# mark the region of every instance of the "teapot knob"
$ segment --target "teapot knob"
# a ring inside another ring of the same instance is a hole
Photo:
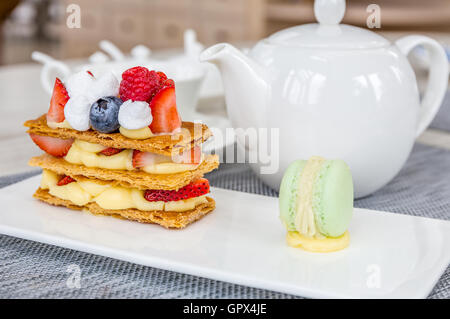
[[[345,0],[315,0],[314,5],[314,13],[317,20],[320,24],[325,25],[336,25],[340,23],[345,13],[346,5]]]

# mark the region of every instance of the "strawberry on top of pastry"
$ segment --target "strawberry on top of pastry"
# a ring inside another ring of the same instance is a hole
[[[139,133],[133,131],[142,130],[142,137],[149,137],[153,134],[172,133],[181,127],[182,122],[177,110],[174,81],[170,79],[162,72],[150,71],[146,67],[137,66],[123,72],[120,84],[112,72],[108,73],[97,79],[89,72],[82,71],[71,76],[65,85],[60,79],[56,78],[49,110],[46,117],[48,127],[72,128],[79,131],[93,129],[103,133],[111,133],[119,131],[126,136]]]

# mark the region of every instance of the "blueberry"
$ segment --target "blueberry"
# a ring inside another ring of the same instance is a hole
[[[120,127],[118,119],[118,115],[121,104],[122,105],[123,101],[119,98],[113,96],[109,96],[98,99],[90,108],[90,122],[92,127],[96,130],[102,133],[111,133],[117,131]]]

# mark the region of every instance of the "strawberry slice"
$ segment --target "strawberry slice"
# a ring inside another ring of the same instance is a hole
[[[152,202],[157,201],[162,201],[166,202],[173,201],[183,200],[204,195],[209,193],[210,187],[209,182],[206,178],[201,178],[185,186],[177,191],[173,190],[146,190],[144,194],[144,198],[148,201]]]
[[[68,93],[64,85],[59,78],[56,78],[55,82],[52,96],[49,109],[47,113],[47,122],[54,122],[59,123],[65,120],[64,112],[64,108],[66,104],[69,99]]]
[[[177,163],[190,164],[198,164],[201,162],[202,154],[201,147],[199,146],[195,146],[195,147],[185,151],[183,153],[179,154],[174,154],[172,157],[173,162]]]
[[[74,179],[69,176],[65,175],[58,181],[57,186],[63,186],[75,181]]]
[[[133,167],[138,168],[144,167],[148,165],[150,165],[154,163],[153,154],[152,154],[148,152],[143,152],[138,150],[134,150],[133,153],[132,159],[132,163]]]
[[[123,151],[125,149],[121,149],[109,147],[110,148],[103,149],[105,150],[100,151],[100,153],[106,156],[111,156],[119,153]]]
[[[30,133],[29,135],[35,144],[44,151],[51,155],[58,157],[62,157],[66,155],[70,148],[74,140],[72,139],[62,139],[53,137],[37,135],[37,134]]]
[[[132,163],[133,167],[137,168],[141,168],[150,165],[161,163],[166,163],[171,161],[171,158],[168,156],[161,155],[148,152],[144,152],[137,150],[133,150]]]
[[[181,127],[181,120],[177,110],[175,92],[175,88],[169,86],[161,89],[153,98],[150,103],[151,110],[152,112],[153,120],[149,127],[153,133],[170,133],[177,129]]]

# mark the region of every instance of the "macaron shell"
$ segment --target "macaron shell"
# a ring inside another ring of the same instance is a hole
[[[306,164],[306,160],[296,160],[289,165],[285,172],[280,186],[279,197],[279,202],[280,218],[286,227],[288,231],[296,231],[294,224],[296,211],[296,203],[298,194],[299,180],[301,173],[303,169]]]
[[[330,160],[325,163],[318,176],[314,187],[313,208],[316,218],[316,224],[320,232],[324,235],[330,237],[339,237],[347,230],[353,214],[353,204],[354,194],[352,176],[349,168],[345,162],[341,160]]]

